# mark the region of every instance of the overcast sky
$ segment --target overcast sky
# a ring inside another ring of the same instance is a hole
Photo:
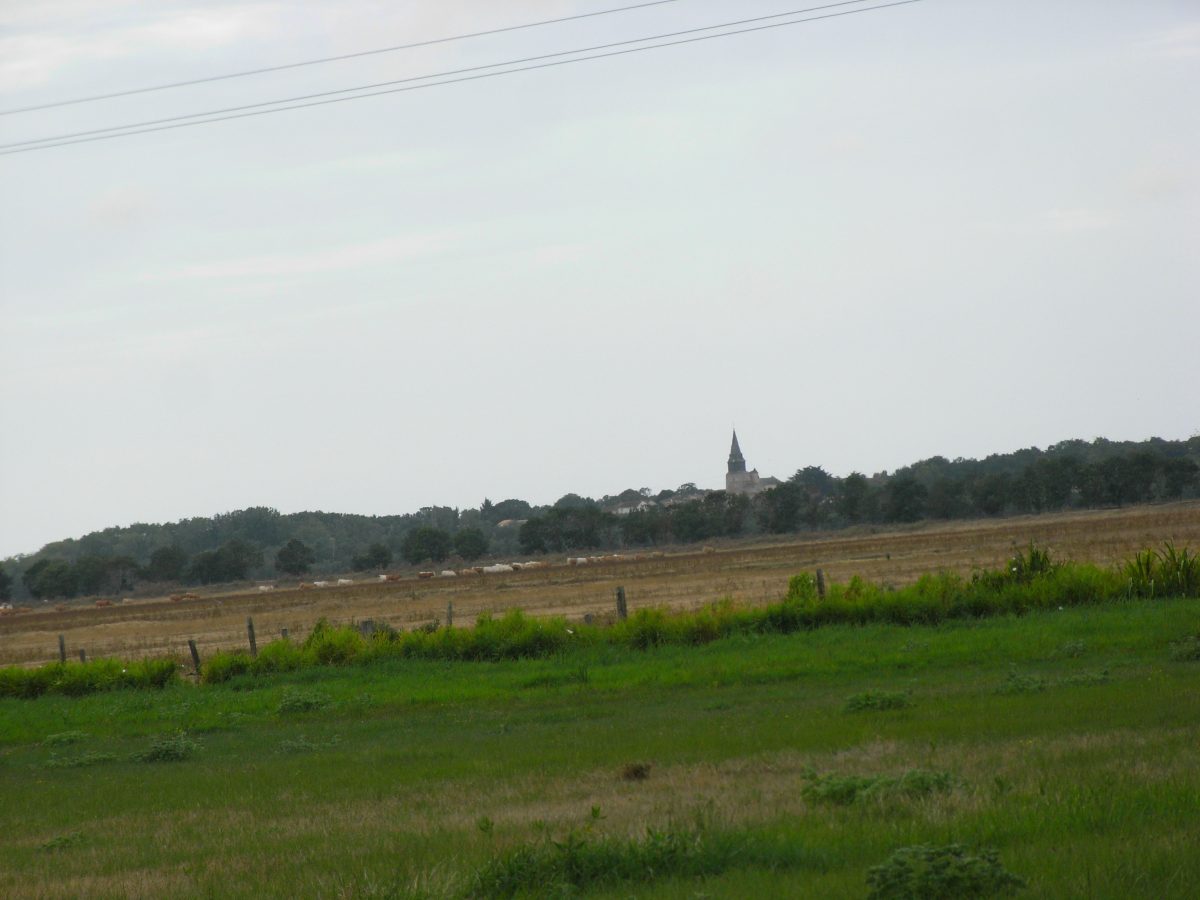
[[[804,465],[871,473],[937,454],[972,457],[1070,438],[1185,438],[1200,430],[1200,114],[1200,7],[1192,0],[927,0],[911,5],[643,53],[256,118],[0,157],[0,401],[0,557],[107,526],[206,515],[253,505],[381,514],[515,497],[546,503],[569,491],[597,496],[630,487],[721,486],[733,423],[750,466],[784,478]],[[633,0],[222,3],[11,0],[0,4],[0,106],[4,109],[420,40],[623,5]],[[384,81],[800,8],[801,2],[681,0],[646,10],[106,102],[0,117],[0,143]]]

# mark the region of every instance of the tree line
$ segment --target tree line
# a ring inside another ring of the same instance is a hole
[[[1137,443],[1066,441],[1043,450],[1032,448],[979,460],[932,457],[891,473],[832,475],[817,465],[803,468],[776,487],[752,497],[702,490],[689,483],[672,490],[629,489],[597,500],[569,493],[549,506],[537,507],[521,499],[486,500],[476,509],[429,507],[408,515],[378,516],[309,512],[284,515],[264,506],[165,524],[134,524],[50,544],[31,556],[12,558],[0,566],[0,601],[20,595],[44,599],[124,592],[146,584],[201,585],[313,573],[380,570],[399,560],[414,564],[472,561],[487,555],[527,555],[687,543],[764,533],[777,534],[869,524],[980,517],[1142,503],[1200,496],[1200,436],[1184,441],[1151,440]]]

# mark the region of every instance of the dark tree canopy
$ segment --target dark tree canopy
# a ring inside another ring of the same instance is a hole
[[[477,528],[466,528],[457,532],[454,536],[453,542],[454,552],[467,561],[472,561],[481,557],[487,553],[489,542],[485,533]]]
[[[299,575],[307,573],[316,560],[316,554],[312,549],[298,539],[292,538],[276,554],[274,562],[276,570],[292,575]]]
[[[198,554],[192,561],[186,576],[189,581],[207,584],[245,580],[252,568],[262,564],[262,554],[259,549],[241,539],[233,539],[224,544],[216,550]]]
[[[175,582],[181,580],[186,569],[189,559],[188,555],[180,546],[174,545],[159,548],[152,553],[143,573],[146,580],[164,582]]]
[[[353,567],[357,570],[381,569],[386,567],[392,562],[392,551],[383,543],[377,542],[371,544],[363,553],[355,556],[352,561]]]
[[[418,564],[427,560],[440,563],[448,557],[453,547],[452,537],[447,531],[431,526],[423,526],[406,533],[400,552],[410,564]]]

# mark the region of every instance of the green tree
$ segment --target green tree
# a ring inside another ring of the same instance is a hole
[[[883,509],[885,520],[892,522],[912,522],[922,518],[925,514],[928,490],[912,476],[900,476],[891,478],[884,490]]]
[[[178,545],[173,544],[168,546],[158,548],[152,553],[148,562],[142,573],[144,578],[151,581],[164,582],[176,582],[182,579],[189,560],[188,554]]]
[[[275,570],[292,575],[300,575],[306,573],[316,560],[316,554],[312,549],[298,539],[292,538],[280,548],[275,557]]]
[[[1163,494],[1166,499],[1177,499],[1190,487],[1196,482],[1197,473],[1200,472],[1200,467],[1190,459],[1184,458],[1177,458],[1166,461],[1163,466],[1163,475],[1164,481]]]
[[[11,599],[11,592],[12,580],[11,576],[4,572],[2,564],[0,567],[0,601],[7,601]]]
[[[870,502],[871,486],[866,476],[858,472],[853,472],[840,482],[835,505],[838,512],[847,522],[856,523],[864,520],[868,517]]]
[[[23,574],[23,580],[31,596],[36,599],[67,598],[74,596],[77,591],[75,571],[68,561],[60,559],[42,559],[30,566]]]
[[[470,561],[477,559],[487,552],[489,544],[488,538],[483,531],[477,528],[464,528],[456,533],[453,540],[454,552],[465,560]]]
[[[408,532],[404,537],[401,548],[401,554],[411,564],[417,564],[429,559],[440,563],[448,557],[453,547],[452,535],[442,529],[430,526],[422,526]]]
[[[388,566],[392,560],[392,551],[383,543],[377,542],[370,545],[365,552],[354,556],[352,560],[353,567],[357,570],[382,569]]]
[[[216,550],[203,552],[194,557],[187,573],[187,580],[207,584],[243,580],[247,578],[250,570],[262,563],[262,551],[245,541],[236,538],[226,542]]]

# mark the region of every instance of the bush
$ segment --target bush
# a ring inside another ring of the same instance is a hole
[[[1027,886],[1024,880],[1003,868],[994,849],[983,849],[973,856],[961,844],[942,846],[922,845],[898,849],[884,864],[869,869],[867,884],[870,889],[869,900],[982,900],[1013,895]]]
[[[333,627],[322,617],[303,644],[304,653],[317,664],[326,665],[344,665],[353,661],[361,654],[365,647],[365,641],[358,631],[350,627]]]
[[[246,652],[236,652],[218,651],[202,664],[201,673],[201,682],[206,683],[219,683],[227,681],[236,676],[247,674],[252,670],[253,658]]]
[[[718,831],[704,828],[690,829],[669,828],[664,830],[648,829],[644,839],[596,837],[573,831],[558,841],[549,838],[530,846],[518,847],[495,857],[475,873],[466,895],[487,898],[576,896],[580,892],[608,885],[619,885],[673,878],[692,879],[715,875],[732,869],[754,867],[773,871],[815,864],[812,855],[795,840],[743,831]]]
[[[905,708],[909,706],[910,702],[908,694],[904,692],[867,692],[857,693],[848,698],[843,709],[848,712],[854,712],[868,710],[884,710]]]
[[[177,664],[171,659],[153,659],[128,662],[114,659],[98,659],[85,662],[58,662],[31,669],[16,667],[0,668],[0,696],[32,698],[48,693],[76,696],[102,691],[127,688],[144,689],[164,687],[177,678]]]
[[[801,792],[805,800],[814,803],[848,806],[858,801],[916,800],[938,793],[948,793],[953,787],[953,778],[948,772],[936,772],[918,769],[906,772],[899,776],[813,776]]]
[[[325,709],[332,705],[332,700],[328,695],[318,692],[309,692],[294,690],[288,690],[284,694],[277,708],[277,712],[282,714],[310,712]]]
[[[178,734],[158,736],[148,748],[133,755],[134,761],[149,762],[180,761],[189,758],[198,748],[198,743],[189,739],[183,732]]]

